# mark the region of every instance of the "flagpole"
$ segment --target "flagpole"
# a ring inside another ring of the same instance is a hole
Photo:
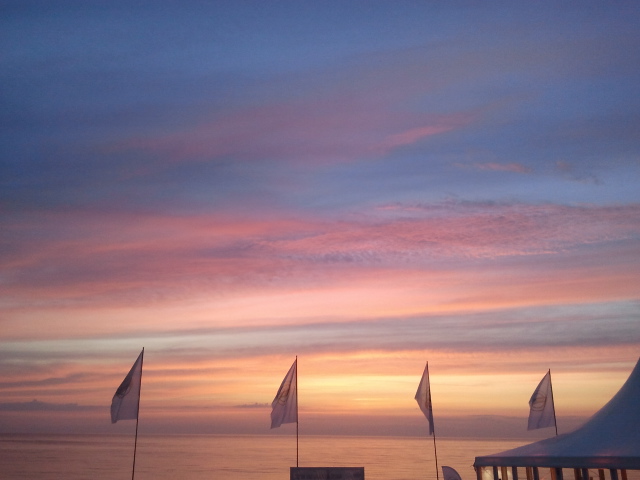
[[[139,414],[140,402],[140,397],[142,374],[143,369],[144,353],[144,347],[143,347],[141,356],[140,373],[140,384],[138,390],[138,397],[136,419],[136,426],[135,433],[134,450],[132,471],[132,480],[134,480],[137,445],[138,431]]]
[[[548,370],[549,376],[549,382],[551,397],[552,404],[553,408],[554,422],[556,437],[558,434],[557,423],[555,409],[555,404],[553,396],[553,392],[551,376],[550,369]]]
[[[435,430],[434,433],[434,439],[433,437],[434,449],[435,460],[436,474],[437,480],[439,480],[438,461],[437,456],[436,439],[435,434]]]
[[[296,354],[295,364],[296,362],[296,374],[295,378],[296,384],[295,383],[296,399],[296,467],[299,467],[299,425],[298,402],[298,369],[297,360],[298,358]]]
[[[433,431],[433,435],[434,453],[435,460],[436,476],[437,480],[439,480],[438,462],[437,455],[436,439],[435,426],[432,417],[431,422],[431,427]],[[432,409],[433,402],[432,404],[431,394],[430,381],[428,378],[429,382],[429,388],[428,392],[429,398],[429,404]],[[428,370],[428,361],[427,364],[427,375],[429,375]]]

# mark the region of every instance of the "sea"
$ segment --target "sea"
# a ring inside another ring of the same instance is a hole
[[[455,468],[463,480],[475,480],[476,476],[472,466],[475,456],[497,453],[529,442],[521,440],[492,440],[437,438],[434,446],[433,437],[392,437],[300,436],[296,445],[296,436],[270,435],[139,435],[137,442],[135,457],[135,480],[289,480],[290,467],[295,467],[297,462],[300,467],[364,467],[366,480],[434,480],[443,478],[441,469],[443,465]],[[134,436],[110,435],[62,435],[0,434],[0,479],[59,480],[126,480],[132,477],[134,453]],[[439,472],[436,475],[436,453]]]

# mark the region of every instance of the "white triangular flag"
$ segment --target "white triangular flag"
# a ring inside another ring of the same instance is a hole
[[[117,390],[112,400],[111,409],[111,422],[115,424],[118,420],[137,419],[138,417],[140,391],[143,359],[144,349],[143,349],[127,375]]]
[[[298,421],[297,402],[297,357],[282,382],[272,403],[271,422],[271,428],[276,428],[285,423],[294,423]]]
[[[554,406],[552,391],[550,369],[540,382],[534,392],[529,402],[530,408],[530,412],[528,422],[528,430],[543,428],[557,425],[556,424]]]
[[[434,434],[434,427],[431,398],[428,367],[428,361],[427,363],[416,394],[415,398],[420,408],[426,417],[429,423],[429,435]]]

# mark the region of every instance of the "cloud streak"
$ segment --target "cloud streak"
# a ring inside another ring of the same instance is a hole
[[[37,400],[32,400],[34,401],[28,402],[0,403],[0,411],[11,412],[69,412],[92,411],[98,410],[97,408],[92,406],[83,406],[75,404],[58,404],[45,402],[41,402]]]
[[[446,269],[446,262],[477,261],[497,261],[502,258],[538,256],[562,256],[589,247],[612,253],[626,242],[635,242],[640,235],[640,209],[637,205],[605,206],[588,205],[576,206],[464,203],[447,203],[438,205],[388,205],[363,215],[333,220],[276,217],[266,220],[217,216],[174,216],[102,215],[95,218],[88,212],[82,221],[78,221],[82,212],[10,222],[5,221],[5,232],[21,240],[4,258],[3,283],[8,292],[28,289],[45,293],[49,290],[61,293],[68,289],[96,293],[123,286],[135,289],[154,284],[179,289],[185,285],[179,278],[208,280],[226,290],[248,284],[265,284],[309,277],[305,270],[309,264],[328,275],[345,265],[353,267],[354,271],[381,268],[414,270],[418,267]],[[53,233],[45,239],[38,234],[46,230]]]

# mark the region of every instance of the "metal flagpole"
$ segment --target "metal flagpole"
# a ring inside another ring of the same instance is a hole
[[[134,480],[136,455],[137,445],[138,430],[139,414],[140,400],[141,384],[143,367],[144,355],[144,348],[143,346],[142,353],[140,369],[140,383],[138,391],[138,401],[136,417],[136,428],[135,432],[134,453],[133,457],[132,476],[132,480]]]
[[[434,454],[435,459],[436,475],[437,480],[439,480],[439,476],[438,463],[437,454],[436,439],[435,426],[433,420],[433,416],[431,419],[431,425],[433,432]],[[429,388],[428,392],[429,398],[429,403],[431,410],[432,408],[433,402],[432,404],[431,394],[430,381],[429,379]],[[427,364],[427,376],[428,374],[428,362]]]
[[[558,435],[557,423],[555,409],[555,404],[553,396],[553,391],[551,378],[550,369],[548,370],[549,376],[549,384],[551,396],[552,405],[553,407],[554,423],[556,436]]]
[[[439,480],[438,461],[437,456],[436,439],[435,434],[435,430],[434,432],[434,440],[433,438],[434,444],[434,450],[435,460],[436,474],[437,480]]]
[[[295,381],[296,381],[295,385],[296,397],[296,467],[299,467],[299,425],[298,402],[298,375],[297,354],[296,356],[295,362],[296,364],[296,377]]]

